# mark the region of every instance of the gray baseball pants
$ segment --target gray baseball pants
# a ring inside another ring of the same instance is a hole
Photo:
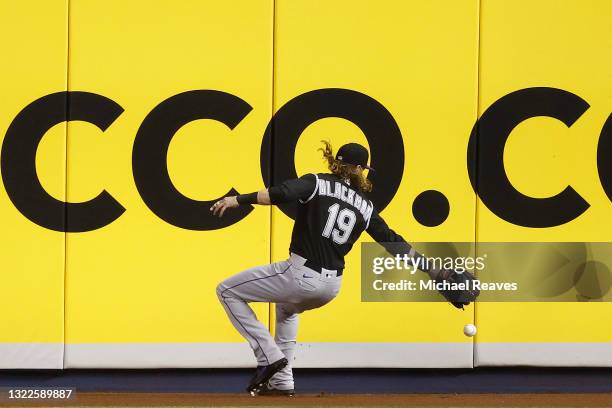
[[[320,307],[331,301],[338,294],[341,284],[341,278],[336,271],[323,269],[322,274],[304,266],[305,259],[293,253],[287,260],[248,269],[225,280],[217,286],[217,295],[233,325],[249,343],[260,366],[268,365],[284,357],[289,361],[288,365],[270,380],[270,386],[279,389],[294,389],[294,384],[291,366],[295,356],[298,321],[298,314],[304,311]],[[259,321],[248,303],[252,302],[276,302],[276,335],[272,338],[267,326]]]

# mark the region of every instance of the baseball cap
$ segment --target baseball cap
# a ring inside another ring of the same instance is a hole
[[[363,146],[359,144],[355,143],[349,143],[340,147],[336,154],[336,159],[344,163],[362,167],[369,170],[374,171],[374,169],[367,165],[369,156],[368,150]]]

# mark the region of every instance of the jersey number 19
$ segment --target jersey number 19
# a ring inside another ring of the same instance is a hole
[[[332,238],[335,243],[341,245],[347,242],[350,236],[356,221],[356,216],[354,212],[347,208],[340,210],[340,205],[337,202],[328,208],[329,215],[324,229],[322,235],[327,238]]]

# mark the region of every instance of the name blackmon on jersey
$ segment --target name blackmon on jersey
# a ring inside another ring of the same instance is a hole
[[[333,182],[333,184],[330,180],[318,179],[318,194],[321,196],[333,197],[349,204],[358,210],[366,221],[368,223],[373,210],[373,206],[371,202],[363,199],[361,195],[355,193],[357,192],[339,181]]]

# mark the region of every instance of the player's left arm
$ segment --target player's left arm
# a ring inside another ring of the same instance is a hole
[[[366,232],[377,242],[381,244],[390,255],[408,255],[408,258],[417,263],[417,264],[422,271],[428,273],[432,279],[436,278],[440,270],[426,268],[426,262],[416,262],[420,258],[425,258],[423,254],[418,253],[402,236],[391,229],[380,215],[375,210],[371,216]]]
[[[228,208],[234,208],[244,204],[274,205],[289,202],[306,199],[313,195],[317,188],[317,177],[313,174],[307,174],[299,178],[287,180],[277,186],[271,186],[270,188],[251,193],[234,196],[228,196],[216,202],[210,209],[214,215],[221,217]]]
[[[447,269],[428,268],[429,261],[427,263],[425,256],[419,253],[398,234],[390,228],[377,212],[373,212],[366,231],[392,255],[402,255],[406,254],[413,263],[417,262],[417,266],[424,272],[428,273],[431,279],[438,280],[445,280],[450,282],[459,283],[470,281],[474,279],[473,275],[466,271],[461,273]],[[480,292],[474,289],[472,284],[467,286],[471,289],[459,291],[445,290],[439,292],[454,306],[460,309],[476,299]],[[421,261],[416,261],[421,257]]]

